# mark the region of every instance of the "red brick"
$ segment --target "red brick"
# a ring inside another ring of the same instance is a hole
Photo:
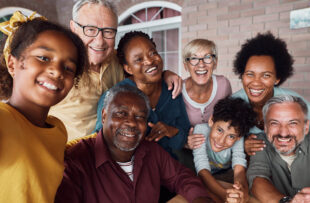
[[[255,16],[260,15],[264,15],[265,13],[265,8],[261,8],[259,9],[251,10],[247,11],[243,11],[241,14],[242,17]]]
[[[225,14],[221,14],[217,16],[217,18],[219,21],[223,20],[227,20],[239,18],[240,17],[240,13],[229,13],[227,14],[226,12]]]
[[[232,26],[228,27],[219,27],[218,30],[218,34],[225,34],[230,33],[228,34],[235,33],[239,33],[239,26]]]
[[[242,12],[246,10],[248,10],[252,8],[253,8],[253,3],[242,3],[244,4],[240,4],[229,6],[228,11],[231,12]]]
[[[269,30],[267,29],[278,28],[284,27],[286,28],[290,26],[288,21],[284,20],[280,21],[272,22],[266,22],[265,25],[265,29]]]
[[[215,29],[207,29],[209,30],[198,31],[197,37],[201,38],[205,38],[210,39],[210,36],[215,37],[217,36],[217,30]]]
[[[241,25],[247,25],[252,24],[253,20],[252,22],[252,17],[244,17],[242,18],[229,20],[229,24],[230,26]]]
[[[217,8],[217,2],[208,2],[207,4],[201,5],[198,6],[198,10],[206,10],[213,9]]]
[[[276,5],[280,4],[279,3],[279,0],[262,0],[258,1],[254,1],[254,8],[265,7]]]
[[[290,88],[299,88],[306,89],[310,89],[310,81],[290,81]]]
[[[258,23],[263,22],[274,21],[279,19],[279,14],[277,13],[275,14],[271,14],[259,16],[254,16],[253,19],[253,23]]]
[[[309,1],[296,1],[296,4],[295,2],[293,8],[294,10],[297,9],[301,9],[309,7]]]
[[[256,23],[256,24],[240,25],[240,32],[242,32],[249,31],[254,33],[261,32],[263,30],[264,30],[265,25],[263,24],[265,23]]]
[[[196,24],[198,25],[193,25],[189,27],[189,31],[192,32],[193,31],[197,31],[206,30],[206,24]]]
[[[217,16],[219,14],[227,13],[228,15],[228,7],[220,7],[216,9],[212,9],[208,10],[208,15],[210,16],[214,15]]]
[[[286,11],[289,11],[293,9],[293,5],[291,4],[284,4],[282,5],[276,4],[272,6],[266,8],[266,14],[274,13],[278,13]]]

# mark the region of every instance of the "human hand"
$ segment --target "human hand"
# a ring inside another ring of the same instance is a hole
[[[266,148],[265,142],[262,140],[258,140],[256,135],[252,134],[246,138],[244,144],[244,148],[246,153],[250,156],[255,155],[256,152],[258,151],[262,151],[265,146]]]
[[[246,203],[248,200],[249,199],[248,192],[239,182],[236,182],[232,187],[234,188],[228,189],[225,191],[227,192],[226,199],[226,203]]]
[[[202,146],[201,145],[205,142],[205,136],[202,134],[193,134],[193,127],[191,127],[189,133],[188,137],[187,138],[187,145],[189,149],[193,150],[198,148]]]
[[[291,203],[306,203],[310,202],[310,187],[305,187],[307,188],[304,188],[299,192],[295,195],[291,201]]]
[[[164,80],[166,83],[168,87],[168,90],[172,90],[173,88],[172,94],[172,98],[175,99],[182,91],[182,78],[178,76],[178,75],[171,71],[167,70],[164,73]]]
[[[150,122],[149,121],[148,126],[152,128],[152,129],[150,133],[145,139],[149,141],[153,141],[153,140],[157,142],[165,136],[170,137],[172,137],[178,133],[178,129],[174,127],[167,125],[164,123],[160,121],[155,124],[154,124]]]

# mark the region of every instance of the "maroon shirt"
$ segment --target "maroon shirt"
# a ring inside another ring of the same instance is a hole
[[[209,197],[200,179],[190,170],[186,168],[174,159],[156,143],[145,141],[141,142],[134,155],[133,178],[133,182],[112,158],[102,135],[102,130],[95,138],[91,138],[81,141],[66,152],[64,177],[60,186],[57,192],[55,202],[73,203],[80,202],[94,203],[105,202],[135,202],[139,203],[152,202],[158,202],[160,190],[160,186],[162,185],[186,198],[190,202],[198,197]]]

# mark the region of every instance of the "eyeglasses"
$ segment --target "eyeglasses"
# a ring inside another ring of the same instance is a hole
[[[117,31],[117,29],[113,28],[99,28],[95,26],[84,26],[75,21],[74,21],[77,25],[83,29],[84,36],[85,35],[89,37],[96,37],[101,30],[102,32],[102,34],[104,38],[111,39],[115,38]]]
[[[186,58],[186,61],[190,63],[191,65],[195,66],[199,64],[200,60],[204,61],[203,62],[203,63],[208,64],[212,63],[212,62],[216,57],[217,56],[213,54],[210,54],[206,55],[207,56],[201,58],[195,57],[190,57]]]

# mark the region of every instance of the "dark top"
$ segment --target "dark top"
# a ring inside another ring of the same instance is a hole
[[[267,139],[265,134],[258,134],[258,139],[265,140],[266,146],[263,151],[258,152],[253,156],[251,156],[249,167],[247,171],[247,176],[249,183],[250,189],[252,186],[252,184],[255,177],[262,177],[267,179],[272,182],[279,192],[285,195],[293,197],[298,191],[305,187],[310,187],[310,175],[309,171],[310,165],[310,147],[309,143],[310,139],[309,135],[306,135],[304,140],[301,144],[296,150],[296,157],[291,166],[291,171],[289,171],[287,164],[280,156],[275,150],[273,146]]]
[[[176,128],[180,131],[172,138],[167,137],[163,137],[158,143],[175,158],[177,157],[173,154],[173,150],[177,150],[182,149],[186,142],[190,126],[190,123],[186,111],[185,105],[183,101],[182,95],[180,95],[176,98],[172,100],[172,93],[168,89],[166,83],[162,80],[162,89],[160,97],[155,109],[156,110],[151,110],[150,114],[148,118],[148,122],[151,122],[155,124],[159,121],[163,122],[168,125]],[[106,94],[106,91],[101,97],[98,103],[97,112],[97,120],[95,130],[97,133],[102,127],[102,114],[101,114],[103,106],[103,102]],[[131,79],[127,78],[116,85],[131,85],[136,87],[136,84]],[[150,132],[151,128],[148,127],[147,134]]]
[[[105,142],[101,130],[96,137],[83,140],[65,152],[65,167],[64,177],[60,186],[57,192],[55,202],[71,203],[82,202],[92,203],[107,202],[111,203],[116,202],[134,202],[138,203],[153,202],[158,202],[161,185],[181,195],[190,202],[196,198],[201,197],[209,197],[200,179],[194,173],[177,162],[168,153],[155,143],[146,141],[142,141],[134,153],[133,180],[132,182],[128,176],[112,158]]]

